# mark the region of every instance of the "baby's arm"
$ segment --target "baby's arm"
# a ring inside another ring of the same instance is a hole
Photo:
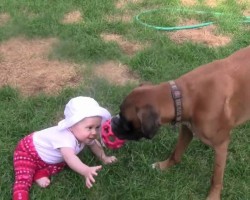
[[[98,176],[97,171],[98,171],[103,167],[101,166],[90,167],[84,164],[75,154],[72,148],[66,147],[62,147],[64,148],[60,148],[61,153],[65,161],[70,168],[81,175],[85,177],[87,187],[90,188],[94,185],[91,184],[96,182],[95,181],[94,176]]]
[[[98,140],[94,140],[92,144],[90,145],[89,146],[89,147],[94,154],[105,164],[109,164],[117,161],[117,158],[114,156],[106,156],[106,155],[101,145]]]

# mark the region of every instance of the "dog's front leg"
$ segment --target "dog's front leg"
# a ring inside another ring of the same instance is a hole
[[[227,155],[229,140],[226,141],[219,145],[213,146],[215,151],[215,156],[214,171],[211,182],[211,186],[207,200],[220,200],[220,197],[221,191],[223,187],[223,181],[224,171],[226,163]]]
[[[180,131],[177,143],[174,151],[171,155],[167,160],[161,162],[157,162],[152,165],[153,168],[157,168],[163,170],[168,168],[180,162],[181,160],[181,158],[186,149],[193,137],[193,135],[189,128],[187,126],[183,125],[182,124]]]

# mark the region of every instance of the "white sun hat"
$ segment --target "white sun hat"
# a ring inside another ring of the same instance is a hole
[[[58,128],[61,130],[69,128],[83,119],[89,117],[99,116],[102,117],[102,123],[107,120],[111,118],[111,115],[108,110],[100,106],[99,105],[93,98],[89,97],[80,96],[78,97],[73,98],[66,104],[65,108],[64,113],[65,118],[58,123]]]

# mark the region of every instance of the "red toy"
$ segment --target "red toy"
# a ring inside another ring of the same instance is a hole
[[[112,131],[111,123],[111,119],[103,123],[101,133],[101,137],[103,144],[107,147],[111,149],[116,149],[120,148],[125,144],[125,140],[122,140],[116,137]]]

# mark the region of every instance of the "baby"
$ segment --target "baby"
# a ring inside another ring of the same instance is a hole
[[[98,103],[93,98],[80,96],[70,100],[65,107],[64,114],[65,118],[55,126],[39,131],[30,134],[22,139],[18,144],[14,152],[14,162],[15,180],[13,188],[13,200],[21,199],[24,200],[29,200],[29,190],[34,180],[40,187],[46,188],[50,183],[50,176],[59,172],[67,165],[76,172],[85,177],[85,181],[87,188],[91,188],[95,181],[94,176],[97,176],[97,172],[101,170],[102,166],[93,166],[91,167],[85,164],[78,158],[77,154],[82,151],[85,146],[88,146],[95,155],[105,164],[109,164],[118,160],[113,156],[106,156],[103,149],[97,139],[102,123],[111,117],[110,113],[104,108],[100,107]]]

